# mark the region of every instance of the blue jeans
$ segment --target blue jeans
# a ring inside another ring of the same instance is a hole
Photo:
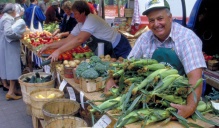
[[[129,54],[131,50],[132,49],[130,44],[126,37],[122,35],[121,34],[121,38],[118,44],[113,50],[114,50],[114,55],[115,53],[116,58],[123,57],[123,58],[127,58],[127,57]]]
[[[203,80],[202,92],[202,96],[204,96],[206,89],[206,80],[203,72],[202,76]]]

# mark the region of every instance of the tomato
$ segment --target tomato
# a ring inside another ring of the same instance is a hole
[[[61,54],[60,54],[58,58],[58,60],[61,60],[62,62],[63,58]]]
[[[67,54],[64,53],[62,54],[63,60],[69,60],[69,58]]]

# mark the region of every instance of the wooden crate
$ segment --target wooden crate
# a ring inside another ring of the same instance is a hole
[[[208,64],[208,69],[213,71],[218,70],[219,66],[219,62],[216,60],[209,60],[207,64]]]
[[[80,78],[80,88],[85,92],[91,92],[100,91],[101,90],[103,85],[105,82],[106,81],[101,78],[103,77],[99,77],[95,79],[88,79]]]

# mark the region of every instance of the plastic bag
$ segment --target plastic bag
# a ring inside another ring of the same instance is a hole
[[[38,29],[35,29],[33,23],[34,19],[33,21],[34,18],[36,5],[33,9],[32,18],[31,18],[30,31],[34,32],[38,32],[36,31],[41,32],[43,31],[43,29],[41,24],[38,20]]]
[[[15,21],[15,23],[10,27],[12,27],[12,31],[18,35],[20,36],[24,33],[26,29],[26,25],[24,20],[23,19],[19,19]]]

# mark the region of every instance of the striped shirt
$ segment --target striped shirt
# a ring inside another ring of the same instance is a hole
[[[173,21],[171,31],[169,36],[165,41],[161,42],[156,38],[151,30],[142,34],[137,40],[134,47],[133,48],[128,57],[129,58],[133,57],[136,58],[152,58],[153,53],[156,49],[158,47],[173,48],[178,56],[183,66],[186,73],[187,74],[191,71],[198,68],[206,68],[206,64],[203,56],[202,49],[202,42],[196,34],[191,30],[186,28],[179,24]]]

